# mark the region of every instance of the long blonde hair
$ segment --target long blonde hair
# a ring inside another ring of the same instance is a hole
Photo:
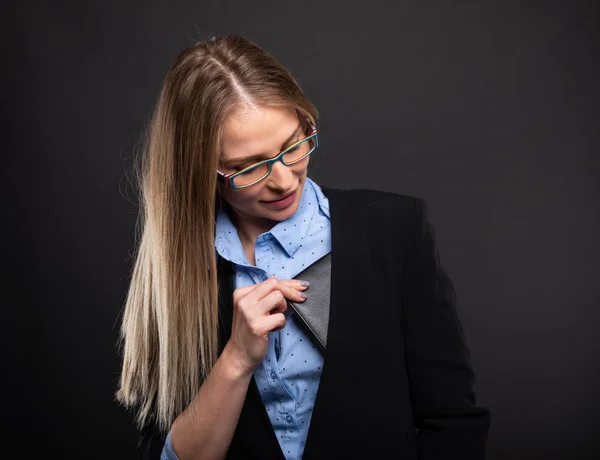
[[[152,422],[165,434],[173,421],[191,402],[216,361],[218,353],[218,283],[214,243],[216,214],[215,207],[218,197],[216,176],[223,125],[238,104],[246,103],[285,106],[301,110],[315,123],[318,115],[315,107],[304,94],[292,74],[267,52],[248,40],[238,36],[229,35],[200,42],[180,52],[168,71],[142,145],[141,161],[134,164],[135,186],[139,189],[140,203],[136,235],[136,255],[123,315],[119,345],[123,358],[117,400],[128,408],[135,409],[138,428]]]

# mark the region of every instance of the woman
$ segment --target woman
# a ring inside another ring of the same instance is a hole
[[[308,161],[318,145],[317,111],[289,72],[268,53],[239,36],[225,36],[202,42],[181,52],[168,72],[150,127],[140,178],[142,205],[139,245],[122,324],[123,367],[117,400],[136,411],[140,432],[139,458],[193,459],[344,458],[380,458],[391,455],[405,459],[484,459],[490,412],[475,405],[472,368],[456,308],[453,286],[439,263],[425,202],[420,198],[372,190],[337,190],[319,186],[307,176]],[[301,278],[311,273],[311,287]]]

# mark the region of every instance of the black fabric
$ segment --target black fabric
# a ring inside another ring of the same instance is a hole
[[[164,445],[165,437],[160,435],[155,426],[150,425],[141,430],[137,448],[137,459],[159,459]]]
[[[308,460],[342,458],[389,458],[430,460],[445,459],[478,460],[485,458],[485,445],[490,423],[490,412],[485,408],[477,406],[473,389],[474,375],[462,326],[457,314],[455,293],[452,283],[440,263],[435,243],[434,231],[428,219],[426,203],[422,199],[406,195],[370,190],[341,190],[321,187],[329,200],[332,226],[331,291],[328,339],[321,380],[315,403],[303,458]],[[279,459],[284,458],[257,388],[253,379],[226,459]],[[222,344],[228,339],[231,326],[233,282],[231,263],[220,259],[219,264]],[[161,437],[156,433],[141,439],[139,451],[144,459],[156,459]]]

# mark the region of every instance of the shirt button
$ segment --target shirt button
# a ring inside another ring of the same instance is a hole
[[[274,370],[271,370],[270,375],[270,377],[274,380],[275,380],[277,376]]]
[[[286,420],[288,423],[292,423],[293,419],[289,414],[286,416]]]

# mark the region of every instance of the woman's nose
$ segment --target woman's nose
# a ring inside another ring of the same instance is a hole
[[[289,189],[293,184],[293,172],[291,168],[285,165],[280,161],[273,164],[272,163],[271,172],[267,179],[270,183],[270,185],[274,188],[285,190]]]

